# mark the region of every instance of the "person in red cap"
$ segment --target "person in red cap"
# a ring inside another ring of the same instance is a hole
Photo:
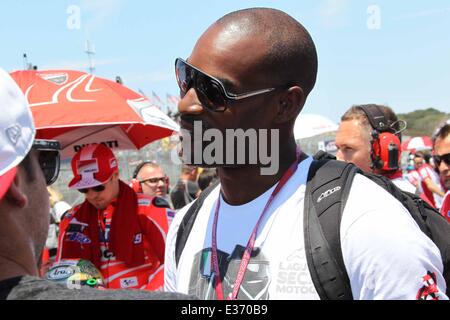
[[[72,290],[66,283],[39,278],[39,262],[48,235],[50,203],[46,187],[57,180],[60,166],[59,157],[60,146],[59,141],[35,139],[36,131],[31,112],[25,97],[15,82],[5,71],[0,68],[0,230],[0,296],[0,300],[8,299],[23,300],[126,300],[196,299],[194,297],[176,293],[154,292],[132,289],[120,290],[95,290],[86,285]],[[61,279],[61,273],[55,272],[56,280]]]
[[[61,223],[58,244],[57,261],[64,259],[85,259],[91,261],[101,271],[107,288],[129,288],[153,290],[162,289],[165,242],[168,226],[166,208],[158,207],[152,197],[136,193],[126,184],[119,179],[118,162],[112,151],[107,147],[101,144],[85,146],[74,157],[71,163],[74,176],[68,187],[76,189],[85,195],[85,201],[68,212]]]

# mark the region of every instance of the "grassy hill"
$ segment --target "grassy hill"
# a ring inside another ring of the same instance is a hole
[[[398,118],[407,122],[407,129],[403,133],[404,136],[432,136],[436,128],[443,122],[450,119],[450,113],[442,112],[433,108],[429,108],[424,110],[417,110],[409,113],[403,114],[397,114]]]

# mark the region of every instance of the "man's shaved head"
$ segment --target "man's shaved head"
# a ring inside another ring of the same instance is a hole
[[[315,84],[317,73],[317,52],[313,41],[307,30],[297,21],[286,13],[278,10],[266,8],[251,8],[229,13],[220,19],[209,28],[220,28],[222,33],[237,40],[244,37],[258,38],[264,41],[268,49],[264,53],[262,61],[259,61],[260,72],[264,72],[272,81],[275,84],[281,85],[286,84],[299,84],[307,96],[311,91]]]
[[[243,142],[239,148],[234,143],[236,136],[231,138],[229,132],[243,132],[248,142],[250,130],[269,130],[271,136],[264,141],[273,149],[271,154],[279,156],[278,142],[283,141],[284,154],[288,154],[286,163],[294,161],[296,146],[293,131],[295,121],[315,84],[317,73],[317,53],[312,38],[304,27],[292,17],[279,10],[264,8],[251,8],[230,13],[224,16],[211,25],[199,38],[187,60],[193,68],[199,70],[186,77],[186,83],[179,83],[183,95],[178,107],[181,114],[181,128],[190,133],[194,131],[194,121],[201,121],[203,131],[214,129],[225,135],[222,152],[233,157],[243,148],[246,156],[258,149],[260,155],[264,147],[260,142],[253,144]],[[190,150],[190,155],[194,154],[194,142],[193,135],[185,133],[183,149]],[[217,163],[214,165],[230,168],[254,166],[247,156],[245,165]],[[219,113],[210,106],[216,103],[223,108]],[[205,142],[202,146],[204,150],[212,145]],[[203,166],[212,166],[205,162]]]

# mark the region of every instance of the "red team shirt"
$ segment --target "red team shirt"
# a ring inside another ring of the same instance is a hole
[[[408,175],[408,179],[410,182],[418,187],[421,194],[421,197],[434,207],[438,209],[441,205],[442,198],[432,192],[427,186],[425,182],[426,179],[430,179],[438,186],[440,186],[440,182],[437,175],[429,164],[425,164],[416,170],[411,171]]]
[[[164,278],[164,254],[166,237],[168,230],[168,218],[171,214],[169,209],[157,207],[152,203],[152,198],[138,193],[138,213],[139,221],[142,232],[135,240],[137,242],[144,241],[145,259],[144,264],[131,268],[127,267],[123,261],[118,261],[109,249],[109,235],[111,223],[114,212],[114,205],[110,204],[105,210],[98,210],[98,226],[93,226],[98,228],[101,254],[101,266],[100,270],[104,279],[107,288],[118,289],[132,288],[137,289],[158,290],[162,289]],[[68,226],[72,223],[77,223],[76,219],[76,213],[80,206],[76,206],[70,213],[61,225],[59,240],[59,247],[64,246],[64,236]],[[60,254],[58,254],[57,261],[60,261]]]
[[[408,179],[410,183],[417,187],[420,197],[430,205],[435,208],[434,198],[433,197],[429,198],[430,193],[425,193],[425,190],[429,190],[426,185],[423,181],[421,177],[421,176],[417,170],[412,170],[414,171],[409,172],[407,176]]]

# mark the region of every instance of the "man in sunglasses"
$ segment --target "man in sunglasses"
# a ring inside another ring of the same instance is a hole
[[[47,187],[57,179],[59,171],[59,143],[55,141],[34,139],[36,132],[30,110],[23,94],[15,82],[4,70],[0,69],[0,227],[0,300],[7,299],[51,299],[69,300],[74,299],[80,300],[131,299],[192,299],[185,295],[133,290],[100,291],[85,287],[78,290],[68,288],[64,285],[39,278],[39,265],[40,257],[46,241],[49,225],[49,199]]]
[[[434,137],[433,141],[434,145],[433,151],[434,153],[433,157],[435,165],[439,172],[440,177],[442,186],[446,191],[442,204],[441,211],[442,215],[450,222],[450,124],[447,123],[440,128]]]
[[[137,193],[130,187],[119,179],[118,162],[111,149],[102,144],[87,146],[77,152],[71,163],[74,177],[69,184],[70,188],[77,190],[85,195],[85,201],[69,212],[61,223],[57,259],[81,258],[91,261],[102,273],[108,288],[134,288],[152,290],[157,290],[161,288],[163,283],[163,272],[165,240],[168,229],[168,220],[165,208],[156,208],[151,197]]]
[[[251,8],[230,13],[218,20],[202,34],[188,58],[176,60],[175,71],[182,98],[178,105],[181,120],[182,146],[181,155],[184,160],[201,167],[218,167],[219,185],[206,189],[199,198],[179,211],[172,222],[167,239],[165,269],[165,290],[194,294],[203,299],[319,299],[306,258],[303,228],[303,214],[306,180],[313,159],[297,149],[293,132],[294,123],[315,83],[317,72],[317,55],[314,43],[306,29],[292,17],[278,10],[265,8]],[[427,298],[446,299],[442,261],[437,247],[420,230],[405,208],[390,194],[370,180],[358,174],[354,178],[340,227],[342,251],[353,299],[406,299]],[[226,133],[248,132],[247,142],[259,134],[261,138],[236,149],[226,147],[229,142]],[[271,150],[279,165],[274,173],[265,171],[267,163],[263,157],[255,163],[252,152]],[[224,162],[222,155],[244,149],[247,153],[239,160]],[[321,198],[332,196],[341,189],[324,190]],[[221,137],[225,147],[223,151],[219,148]],[[214,157],[210,158],[210,149],[215,149]],[[431,280],[424,284],[424,278]]]
[[[156,163],[151,161],[142,161],[136,168],[133,174],[133,178],[137,180],[139,192],[149,196],[153,197],[157,196],[162,198],[167,199],[169,183],[168,185],[168,178],[164,171],[162,167]]]
[[[169,187],[169,178],[165,173],[162,167],[153,161],[142,161],[135,169],[133,173],[133,178],[130,184],[134,191],[148,196],[152,198],[152,203],[156,210],[163,210],[166,212],[169,225],[175,215],[175,211],[172,208],[171,202],[168,195]]]

